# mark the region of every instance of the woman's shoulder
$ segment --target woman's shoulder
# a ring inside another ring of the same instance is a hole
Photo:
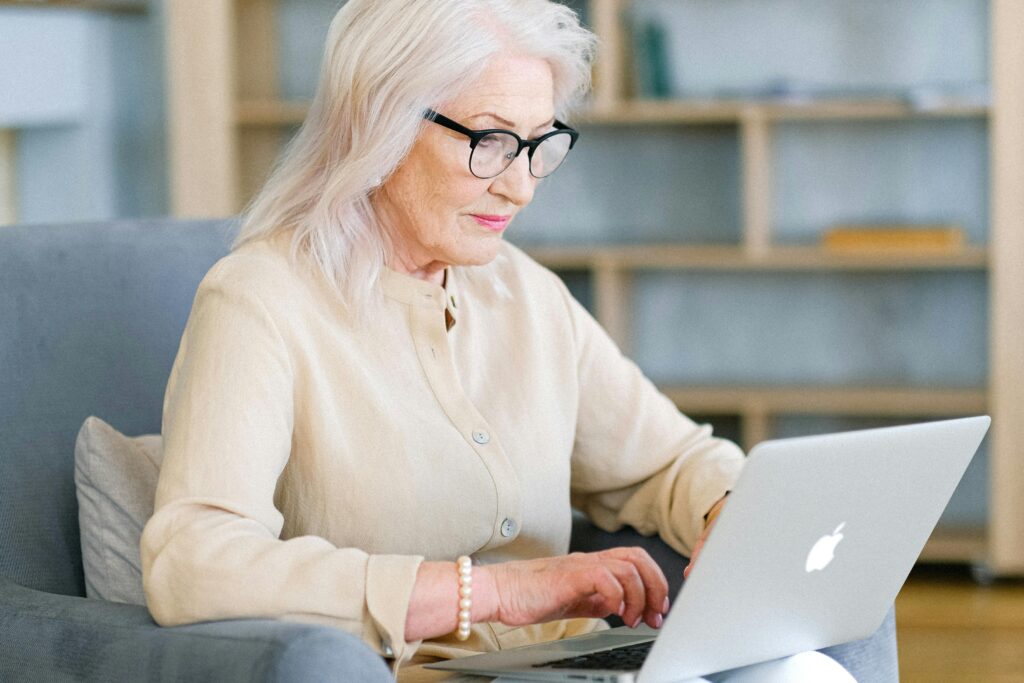
[[[243,243],[215,263],[206,274],[200,285],[200,290],[215,289],[237,293],[245,292],[254,294],[262,299],[292,299],[302,287],[301,265],[298,259],[290,254],[290,241],[287,236],[277,235]]]

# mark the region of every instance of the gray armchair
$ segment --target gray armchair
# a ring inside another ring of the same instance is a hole
[[[163,390],[198,283],[210,266],[227,251],[235,226],[232,222],[155,221],[68,225],[0,227],[0,680],[77,681],[229,681],[390,680],[386,664],[358,639],[337,629],[271,620],[222,621],[172,628],[157,627],[145,608],[85,598],[73,464],[75,435],[85,418],[95,413],[127,434],[159,433]],[[882,683],[897,680],[894,621],[892,614],[872,638],[828,650],[861,681]],[[578,519],[573,541],[578,550],[637,543],[648,548],[674,580],[681,580],[683,560],[658,541],[627,531],[609,535]]]

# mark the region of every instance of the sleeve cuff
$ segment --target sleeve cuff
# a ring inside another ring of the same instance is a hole
[[[422,556],[370,555],[366,572],[366,599],[369,615],[380,636],[379,653],[393,659],[395,668],[412,657],[422,642],[406,643],[404,630],[412,593],[416,580],[418,569],[423,560]]]
[[[690,489],[695,491],[690,512],[690,519],[686,521],[690,525],[691,537],[695,540],[703,533],[706,516],[710,510],[721,498],[732,490],[745,464],[745,459],[740,449],[730,442],[724,442],[718,447],[727,451],[717,458],[702,471],[698,485]]]

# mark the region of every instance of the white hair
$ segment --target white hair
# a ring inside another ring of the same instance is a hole
[[[555,115],[563,120],[580,105],[589,88],[596,39],[568,6],[549,0],[348,0],[330,24],[318,88],[305,122],[279,158],[267,182],[243,213],[241,229],[232,248],[293,229],[291,256],[306,251],[350,309],[358,312],[371,300],[391,247],[370,201],[371,194],[405,160],[423,126],[423,111],[454,99],[484,71],[490,59],[506,51],[545,59],[553,70]]]

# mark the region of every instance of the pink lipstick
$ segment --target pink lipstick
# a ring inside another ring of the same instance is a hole
[[[474,215],[471,216],[482,226],[494,232],[503,232],[512,218],[511,216],[484,215]]]

